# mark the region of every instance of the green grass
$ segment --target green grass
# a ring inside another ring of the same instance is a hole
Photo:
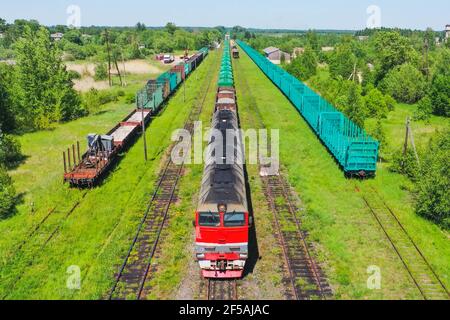
[[[0,240],[0,296],[9,299],[98,299],[104,297],[112,285],[114,276],[126,253],[153,189],[165,150],[170,145],[172,131],[182,127],[199,92],[202,79],[209,76],[206,72],[212,61],[209,57],[186,82],[186,103],[181,90],[176,93],[161,114],[153,120],[146,133],[149,147],[149,160],[146,164],[143,159],[143,143],[141,139],[132,147],[103,185],[89,192],[85,198],[68,219],[64,219],[68,211],[81,196],[82,192],[70,189],[62,183],[62,151],[70,144],[77,140],[83,141],[88,132],[104,132],[129,113],[133,106],[121,103],[108,105],[106,113],[58,126],[52,131],[35,133],[21,137],[24,152],[31,157],[13,173],[17,189],[24,194],[24,203],[18,207],[18,212],[12,218],[0,222],[0,232],[3,236]],[[81,291],[67,290],[66,283],[68,277],[67,268],[73,265],[80,266],[82,278]],[[17,249],[36,224],[54,207],[58,208],[37,233],[21,250]],[[59,225],[59,230],[48,244],[43,244]],[[34,202],[34,213],[30,211],[30,202]]]
[[[448,287],[450,287],[450,280],[448,272],[450,268],[450,251],[449,234],[432,223],[417,216],[414,212],[411,196],[405,187],[409,184],[406,178],[386,170],[385,165],[381,166],[376,179],[360,182],[346,179],[333,158],[288,100],[282,94],[263,74],[244,53],[236,69],[237,77],[246,77],[255,97],[265,125],[269,129],[280,129],[281,144],[280,149],[282,166],[291,184],[300,196],[306,208],[301,218],[305,227],[309,232],[311,241],[315,242],[318,258],[324,265],[337,299],[393,299],[420,298],[419,292],[414,286],[406,271],[363,201],[356,188],[366,191],[372,186],[383,195]],[[368,279],[367,268],[373,265],[380,267],[383,277],[381,290],[368,290],[366,284]],[[241,117],[245,117],[250,110],[248,96],[238,80],[237,87],[240,100],[240,109]],[[399,115],[397,120],[393,120],[393,128],[397,128],[395,121],[399,122],[403,115]],[[397,133],[388,133],[396,140]],[[403,110],[401,105],[398,110]]]

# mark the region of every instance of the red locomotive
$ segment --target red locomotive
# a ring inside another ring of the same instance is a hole
[[[195,220],[196,234],[196,255],[201,268],[203,277],[207,278],[226,279],[242,278],[249,252],[248,242],[249,238],[249,228],[252,223],[252,219],[249,214],[247,199],[245,172],[243,159],[244,151],[241,138],[238,132],[239,127],[235,91],[234,86],[219,87],[216,102],[216,110],[213,118],[212,127],[216,133],[221,132],[221,139],[217,139],[216,135],[212,134],[207,151],[207,156],[199,202]],[[238,133],[231,137],[226,133],[231,131]]]

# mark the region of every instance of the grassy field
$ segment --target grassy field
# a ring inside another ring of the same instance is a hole
[[[237,78],[246,77],[251,87],[266,127],[270,129],[280,129],[281,145],[281,163],[290,182],[301,198],[306,210],[302,215],[303,223],[318,252],[318,259],[324,265],[337,299],[391,299],[420,298],[420,294],[407,273],[382,231],[365,205],[357,187],[363,193],[369,192],[372,187],[382,194],[387,202],[391,206],[446,285],[450,288],[450,249],[449,234],[430,222],[419,217],[414,213],[411,195],[408,191],[409,181],[405,178],[386,170],[387,164],[382,165],[375,179],[362,182],[358,182],[346,179],[330,154],[290,103],[263,74],[244,53],[236,68]],[[404,113],[409,113],[405,106],[399,106],[398,110],[387,120],[386,129],[391,140],[398,141],[403,135],[398,136],[404,126]],[[366,285],[370,274],[366,273],[370,266],[378,266],[382,273],[382,288],[378,290],[369,290]],[[246,104],[246,91],[242,89],[242,84],[237,80],[237,89],[241,100],[240,107],[241,117],[246,117],[246,113],[252,111]],[[420,136],[422,132],[430,132],[434,130],[426,126],[421,130],[416,130],[416,135]],[[427,138],[417,137],[418,141]]]
[[[62,151],[75,141],[83,141],[88,132],[105,132],[132,110],[133,106],[122,102],[108,105],[101,114],[58,126],[49,131],[30,134],[21,137],[24,153],[30,158],[13,173],[17,190],[23,194],[23,202],[14,216],[0,222],[0,232],[3,236],[0,240],[0,298],[13,299],[98,299],[104,297],[111,287],[114,276],[126,252],[147,204],[160,168],[160,161],[171,140],[172,131],[182,127],[200,91],[199,84],[207,76],[208,66],[215,60],[209,57],[186,82],[186,102],[181,91],[176,93],[160,115],[153,120],[146,133],[149,146],[149,160],[146,164],[143,158],[143,143],[141,139],[132,147],[103,185],[85,194],[81,191],[73,190],[62,184]],[[77,266],[81,273],[81,290],[68,289],[67,282],[71,277],[69,266]],[[53,212],[42,226],[32,237],[27,237],[53,208]],[[72,213],[71,208],[81,199],[80,203]]]

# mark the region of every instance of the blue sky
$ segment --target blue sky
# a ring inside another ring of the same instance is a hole
[[[450,23],[450,0],[342,0],[338,1],[324,0],[230,0],[223,1],[203,0],[192,1],[186,0],[128,0],[124,1],[102,0],[43,0],[39,1],[23,0],[3,0],[0,6],[0,17],[4,18],[10,22],[17,18],[36,19],[45,25],[66,24],[68,16],[66,12],[68,6],[73,4],[79,6],[81,10],[81,25],[94,25],[123,26],[135,25],[139,20],[150,26],[160,26],[170,21],[182,26],[212,26],[223,25],[228,26],[241,25],[247,27],[291,29],[359,29],[365,28],[369,16],[366,11],[370,5],[377,5],[381,10],[381,25],[388,27],[399,27],[423,29],[430,27],[436,30],[443,30],[445,25]]]

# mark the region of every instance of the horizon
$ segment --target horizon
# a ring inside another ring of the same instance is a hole
[[[249,29],[291,31],[322,30],[333,31],[355,31],[364,29],[369,26],[391,28],[421,30],[431,28],[436,31],[443,31],[450,20],[446,14],[450,11],[450,2],[442,0],[432,0],[425,3],[403,0],[394,2],[385,0],[346,0],[345,4],[324,0],[318,0],[313,3],[304,3],[292,0],[287,0],[282,5],[274,4],[268,1],[249,0],[243,3],[236,0],[230,0],[228,6],[218,6],[205,0],[201,0],[187,6],[180,0],[173,0],[170,7],[160,2],[152,3],[142,0],[132,0],[125,3],[116,3],[112,5],[105,0],[91,1],[84,0],[72,1],[45,0],[37,3],[20,0],[3,4],[0,16],[12,24],[16,19],[36,20],[45,26],[68,25],[71,20],[78,27],[102,26],[115,27],[134,27],[139,21],[152,29],[162,27],[169,21],[183,28],[205,28],[241,26]]]

